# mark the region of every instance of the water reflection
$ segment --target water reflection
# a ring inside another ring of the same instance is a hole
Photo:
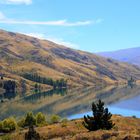
[[[56,94],[56,95],[60,95],[63,96],[67,94],[67,89],[55,89],[57,90],[52,90],[45,92],[38,93],[27,96],[26,96],[21,100],[24,100],[26,102],[36,102],[36,101],[41,99],[44,98],[48,97],[49,95],[51,97]]]
[[[122,100],[134,97],[140,95],[140,86],[128,87],[117,87],[111,86],[103,89],[99,87],[94,88],[92,87],[70,89],[68,90],[65,89],[61,90],[53,90],[45,92],[34,94],[17,99],[8,101],[3,103],[0,103],[0,108],[1,110],[0,115],[0,119],[7,117],[12,115],[21,116],[27,112],[30,111],[36,112],[40,111],[46,114],[46,115],[53,114],[57,114],[63,117],[67,117],[76,114],[86,112],[90,110],[90,106],[93,101],[95,101],[100,98],[101,99],[108,105],[109,104],[113,104],[121,100]]]
[[[5,92],[2,94],[0,94],[0,100],[2,101],[6,99],[10,100],[15,98],[16,96],[16,92]]]

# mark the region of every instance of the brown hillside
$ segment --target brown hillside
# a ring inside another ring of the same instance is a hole
[[[46,77],[50,77],[54,79],[58,79],[63,78],[68,80],[69,85],[78,86],[89,85],[102,84],[104,85],[109,84],[113,84],[117,82],[124,82],[132,76],[137,79],[140,79],[140,68],[126,63],[121,63],[113,60],[98,56],[94,54],[65,47],[46,40],[40,40],[36,38],[16,33],[8,32],[0,29],[0,72],[5,74],[7,77],[18,80],[21,79],[20,74],[26,72],[36,72],[42,76]]]

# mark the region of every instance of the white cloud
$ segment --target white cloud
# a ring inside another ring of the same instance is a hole
[[[23,4],[30,5],[32,2],[32,0],[1,0],[0,3],[7,4]]]
[[[68,20],[63,20],[49,21],[22,21],[11,19],[2,19],[4,20],[0,20],[0,23],[11,24],[16,24],[31,25],[41,25],[56,26],[70,26],[68,27],[73,26],[81,26],[93,24],[92,23],[91,21],[85,21],[71,22],[66,21]]]
[[[62,45],[75,49],[79,49],[79,45],[75,44],[71,42],[66,41],[61,38],[48,38],[46,39],[56,43],[57,44]]]
[[[6,19],[6,18],[2,12],[0,12],[0,20],[2,20]]]
[[[57,44],[66,46],[71,48],[78,49],[79,49],[79,46],[78,45],[71,42],[65,41],[64,39],[60,38],[49,37],[48,35],[48,38],[45,34],[39,33],[21,33],[32,37],[40,38],[38,39],[43,39],[51,41]]]
[[[100,18],[96,20],[95,23],[98,24],[103,22],[103,19]]]
[[[40,39],[46,39],[46,36],[44,34],[40,33],[21,33],[32,37],[34,37]]]
[[[93,21],[88,20],[84,21],[68,22],[66,19],[62,20],[50,21],[31,21],[25,20],[23,21],[14,19],[8,18],[1,12],[0,13],[0,23],[9,24],[15,24],[30,25],[41,25],[56,26],[66,26],[70,27],[75,26],[84,26],[92,24],[98,24],[102,22],[102,19],[98,19]]]

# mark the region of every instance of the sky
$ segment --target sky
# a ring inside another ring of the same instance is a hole
[[[98,52],[111,51],[123,49],[127,48],[140,47],[140,7],[140,0],[0,0],[0,29],[27,34],[28,35],[37,37],[41,39],[47,39],[55,42],[75,49],[82,50],[90,52]]]

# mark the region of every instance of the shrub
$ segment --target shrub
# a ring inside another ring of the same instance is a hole
[[[17,125],[15,120],[13,119],[15,118],[8,118],[2,121],[2,131],[5,132],[10,132],[14,130],[15,130]]]
[[[0,132],[2,132],[2,122],[0,122]]]
[[[137,118],[134,114],[132,117],[133,118]]]
[[[24,127],[25,125],[25,118],[21,118],[17,123],[18,126],[20,127]]]
[[[65,118],[60,121],[63,123],[67,123],[69,121],[67,120],[69,119]]]
[[[51,124],[60,122],[61,119],[60,116],[56,115],[52,115],[50,119],[50,122]]]
[[[0,140],[11,140],[11,136],[8,134],[6,135],[2,135],[4,136],[0,137],[1,139]]]
[[[61,124],[62,127],[66,127],[67,125],[68,120],[69,119],[66,118],[62,119]]]
[[[36,114],[36,121],[37,125],[42,125],[46,124],[46,118],[44,114],[40,112]]]
[[[87,116],[88,117],[84,116],[84,120],[83,124],[88,130],[93,131],[100,129],[104,129],[108,130],[112,128],[115,124],[112,123],[111,119],[112,115],[108,110],[108,108],[104,108],[104,104],[100,99],[96,105],[93,101],[92,105],[93,117]]]
[[[61,127],[67,127],[67,123],[61,123]]]
[[[46,124],[46,118],[44,114],[40,112],[38,113],[34,116],[35,115],[31,112],[28,112],[25,117],[19,120],[18,122],[18,126],[20,127],[33,126],[34,125],[41,126],[45,124]]]
[[[36,125],[36,119],[32,112],[28,112],[26,115],[25,120],[25,126],[31,126]]]

